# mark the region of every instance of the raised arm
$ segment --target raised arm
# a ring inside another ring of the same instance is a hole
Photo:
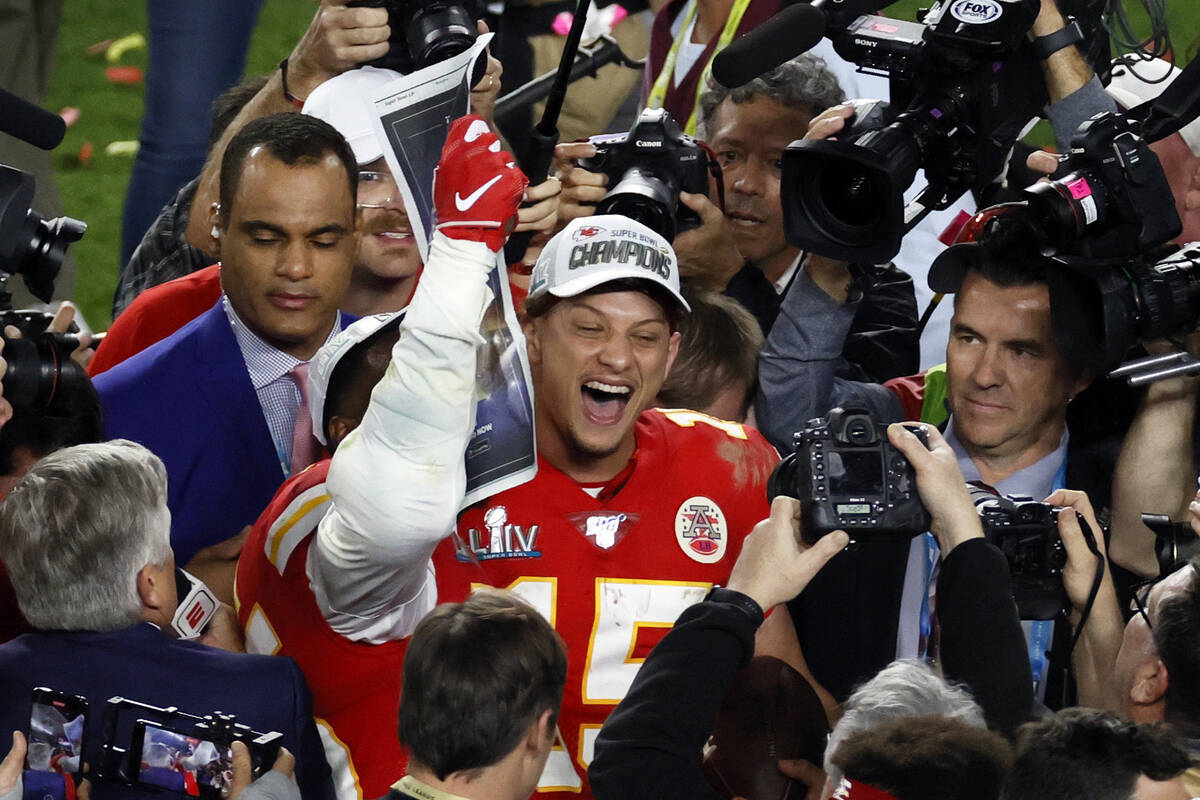
[[[474,422],[476,347],[483,342],[478,330],[490,295],[486,280],[514,217],[527,181],[481,118],[472,115],[454,122],[439,166],[434,191],[440,224],[424,272],[404,320],[386,374],[374,390],[362,424],[338,446],[326,482],[334,505],[320,524],[307,569],[319,604],[333,629],[356,640],[387,641],[403,637],[436,600],[429,557],[438,543],[453,527],[466,488],[463,456]],[[457,210],[452,198],[480,186],[490,186],[469,209],[470,218]]]

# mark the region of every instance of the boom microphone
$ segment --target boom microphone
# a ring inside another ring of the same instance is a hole
[[[747,34],[738,38],[713,58],[712,75],[722,85],[729,88],[739,87],[807,51],[817,44],[825,34],[826,16],[816,7],[806,4],[797,4],[786,7]]]
[[[65,134],[65,123],[61,117],[4,89],[0,89],[0,130],[21,140],[45,150],[53,150],[62,140]]]

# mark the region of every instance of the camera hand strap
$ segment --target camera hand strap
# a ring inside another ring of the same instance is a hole
[[[1097,560],[1095,574],[1089,595],[1081,614],[1079,623],[1076,627],[1072,638],[1069,652],[1073,652],[1089,617],[1103,580],[1105,569],[1105,559],[1100,552],[1093,531],[1080,515],[1078,518],[1084,537],[1089,549]]]

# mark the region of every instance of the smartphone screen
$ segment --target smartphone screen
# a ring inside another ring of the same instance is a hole
[[[74,800],[76,788],[80,779],[83,759],[83,743],[88,703],[85,698],[41,688],[34,689],[23,784],[23,800]]]
[[[141,723],[142,735],[138,782],[195,797],[215,797],[232,784],[232,755],[229,748],[167,728]]]

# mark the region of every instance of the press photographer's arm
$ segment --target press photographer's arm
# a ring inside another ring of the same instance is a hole
[[[958,466],[955,454],[935,426],[923,425],[929,449],[905,426],[910,424],[890,424],[887,437],[913,465],[919,494],[931,517],[930,528],[941,550],[941,570],[937,582],[937,611],[940,628],[940,653],[945,677],[967,684],[983,709],[990,728],[1009,732],[1028,719],[1033,701],[1031,672],[1023,633],[1013,600],[1008,564],[1003,554],[985,539],[980,520]]]
[[[1101,559],[1106,559],[1104,537],[1086,493],[1060,489],[1048,497],[1046,502],[1074,509],[1078,516],[1062,512],[1058,519],[1058,530],[1067,553],[1067,563],[1063,573],[1063,582],[1070,604],[1068,618],[1078,637],[1072,656],[1079,706],[1118,711],[1122,710],[1119,694],[1114,681],[1114,666],[1121,644],[1124,625],[1111,575],[1107,563],[1093,604],[1086,618],[1082,617],[1095,581],[1097,556],[1092,553],[1086,542],[1079,520],[1086,522],[1092,533]]]

